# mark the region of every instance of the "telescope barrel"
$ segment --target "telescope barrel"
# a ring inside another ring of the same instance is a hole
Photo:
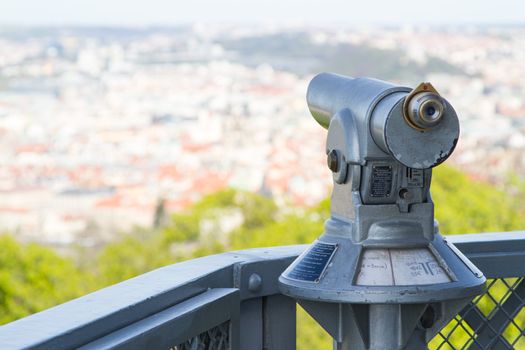
[[[369,78],[355,78],[347,77],[331,73],[321,73],[314,77],[308,86],[307,95],[307,101],[310,112],[316,121],[325,128],[328,128],[330,121],[334,114],[345,108],[350,108],[355,115],[365,116],[374,104],[374,101],[379,99],[390,93],[397,91],[403,91],[408,93],[410,89],[397,86],[380,80]]]
[[[396,85],[372,78],[353,78],[330,73],[321,73],[313,78],[308,87],[307,94],[308,107],[315,120],[322,126],[328,129],[333,118],[342,113],[348,118],[352,118],[356,129],[355,141],[360,145],[361,161],[371,157],[378,157],[389,154],[407,167],[418,169],[427,169],[442,163],[453,151],[459,136],[459,122],[452,106],[440,96],[430,83],[422,83],[414,89]]]

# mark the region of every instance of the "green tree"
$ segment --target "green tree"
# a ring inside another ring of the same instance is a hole
[[[118,241],[106,246],[99,255],[95,265],[92,270],[97,275],[97,287],[107,286],[133,277],[162,266],[174,262],[168,250],[161,245],[159,241],[160,236],[156,233],[152,235],[136,234],[128,234],[124,236]]]
[[[522,196],[513,196],[487,183],[473,180],[467,175],[453,168],[446,166],[440,166],[434,170],[431,192],[435,205],[435,215],[439,222],[441,233],[450,234],[518,230],[525,228],[525,218],[523,204],[516,199]]]
[[[0,324],[37,312],[86,293],[90,290],[92,279],[90,275],[79,271],[72,260],[58,255],[54,251],[35,244],[21,244],[9,235],[0,235],[0,242],[0,295]]]

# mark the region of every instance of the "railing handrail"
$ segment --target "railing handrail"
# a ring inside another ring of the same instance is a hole
[[[277,279],[280,274],[308,245],[294,245],[281,247],[259,248],[224,253],[191,260],[163,267],[117,284],[108,287],[0,327],[0,349],[21,348],[73,348],[87,344],[188,300],[214,289],[224,289],[224,295],[233,295],[227,289],[237,290],[238,303],[249,299],[278,294]],[[453,243],[488,277],[518,277],[525,276],[525,231],[446,236],[449,241]],[[261,283],[254,285],[250,278],[256,274]],[[237,317],[233,311],[231,317]]]
[[[525,275],[525,231],[510,231],[512,232],[482,233],[445,236],[447,240],[451,242],[476,265],[476,267],[482,271],[487,278],[495,278],[520,277]]]
[[[33,347],[37,346],[47,348],[72,348],[91,341],[116,329],[123,327],[206,291],[211,288],[232,288],[239,284],[235,279],[234,266],[246,265],[262,261],[282,262],[283,269],[308,246],[305,245],[266,248],[257,248],[239,251],[235,251],[203,257],[166,266],[94,292],[16,321],[0,326],[0,348],[4,349]]]

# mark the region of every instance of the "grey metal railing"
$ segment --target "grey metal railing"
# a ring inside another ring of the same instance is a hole
[[[36,348],[41,349],[98,349],[102,348],[157,349],[294,349],[296,341],[296,306],[293,300],[278,293],[277,277],[307,246],[295,246],[253,249],[210,256],[167,266],[0,327],[0,349]],[[525,232],[511,232],[452,236],[446,237],[485,273],[489,280],[487,292],[476,298],[429,343],[430,349],[525,349]]]
[[[525,232],[483,234],[447,237],[482,270],[488,279],[486,292],[482,295],[477,297],[468,305],[445,327],[434,338],[429,345],[430,349],[525,349],[525,241]]]

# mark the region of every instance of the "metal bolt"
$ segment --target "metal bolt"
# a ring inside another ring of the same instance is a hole
[[[254,273],[252,274],[251,274],[248,280],[248,290],[253,293],[259,292],[261,290],[262,286],[262,279],[258,274]]]
[[[412,197],[412,196],[408,189],[402,188],[399,192],[399,197],[402,199],[406,200],[410,200]]]
[[[328,153],[327,158],[327,164],[329,169],[333,172],[337,172],[339,164],[339,158],[336,150],[332,150]]]

